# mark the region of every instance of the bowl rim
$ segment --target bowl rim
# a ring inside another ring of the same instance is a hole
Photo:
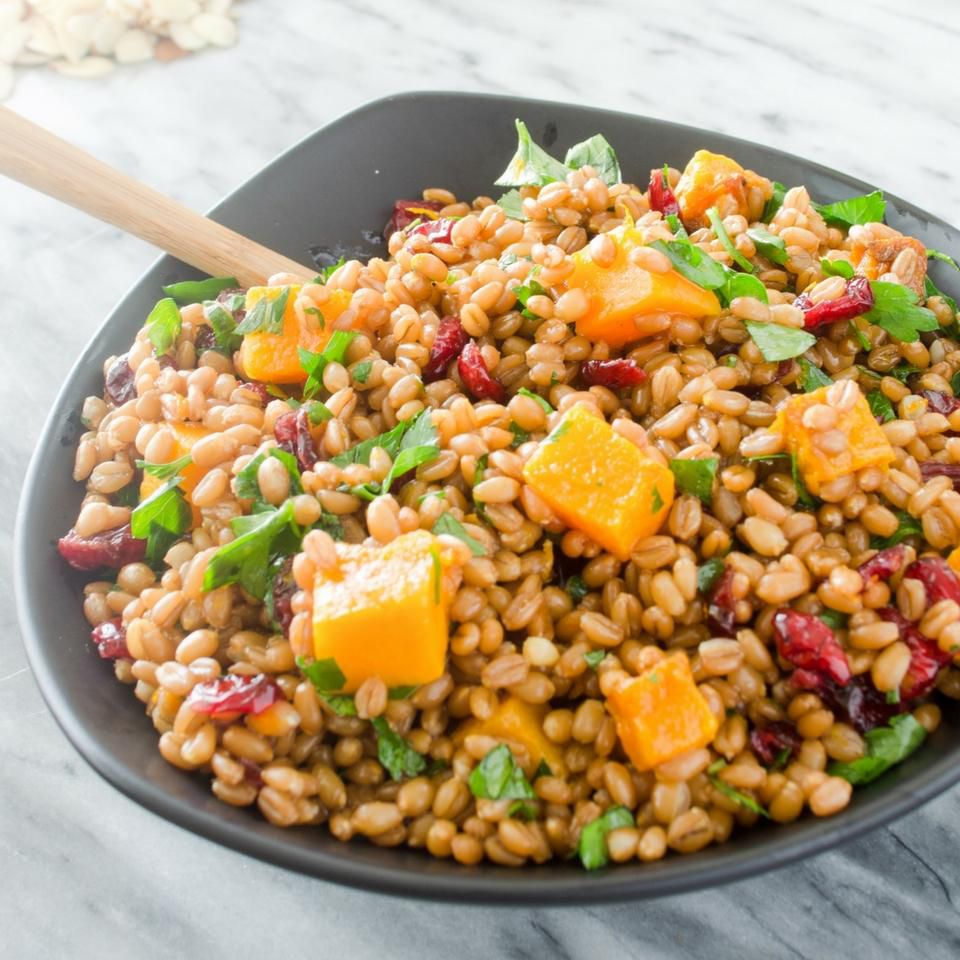
[[[371,892],[437,901],[516,906],[606,903],[665,896],[755,877],[831,849],[890,822],[929,801],[960,780],[960,765],[950,753],[938,758],[905,782],[894,785],[882,799],[864,808],[850,807],[837,817],[811,822],[809,830],[772,832],[759,848],[737,849],[735,842],[723,848],[723,857],[699,862],[697,854],[663,861],[648,876],[611,869],[588,873],[559,872],[549,877],[549,867],[516,869],[463,866],[457,876],[412,870],[408,866],[368,863],[315,848],[305,849],[275,841],[284,835],[278,828],[267,838],[198,808],[150,783],[111,755],[73,711],[61,690],[55,670],[44,654],[33,610],[33,588],[27,573],[28,533],[32,502],[42,478],[45,447],[56,442],[62,427],[62,413],[79,372],[90,360],[102,335],[112,326],[125,298],[138,289],[167,256],[156,257],[101,323],[71,367],[44,422],[23,481],[14,534],[14,590],[20,630],[28,661],[46,705],[69,742],[96,772],[119,791],[153,813],[197,835],[242,854],[307,875]],[[492,101],[526,107],[560,107],[654,124],[687,134],[712,135],[709,129],[648,116],[563,102],[475,92],[412,90],[377,98],[348,111],[301,138],[238,185],[206,212],[215,219],[220,208],[275,164],[325,131],[404,101]],[[735,146],[758,147],[868,193],[873,185],[777,148],[725,134],[718,134]],[[884,190],[887,201],[953,233],[957,228]]]

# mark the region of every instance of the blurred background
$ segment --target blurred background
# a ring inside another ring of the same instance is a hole
[[[0,0],[0,100],[130,174],[202,212],[304,135],[369,100],[412,88],[484,91],[574,102],[675,120],[770,144],[856,175],[960,225],[956,67],[960,17],[955,0],[853,0],[843,3],[687,0],[683,5],[608,0],[465,4],[355,0]],[[0,606],[0,790],[21,816],[0,815],[0,958],[248,957],[256,955],[370,957],[704,957],[830,957],[868,949],[878,956],[956,957],[960,945],[960,876],[954,826],[960,814],[958,790],[865,840],[765,878],[667,901],[604,908],[510,912],[406,903],[337,888],[256,863],[174,828],[136,806],[95,777],[57,729],[33,685],[18,638],[12,600]],[[0,285],[6,348],[0,352],[0,405],[6,425],[0,451],[0,494],[9,505],[0,522],[0,578],[9,583],[13,509],[33,444],[64,374],[114,304],[158,254],[146,245],[17,185],[0,179]]]

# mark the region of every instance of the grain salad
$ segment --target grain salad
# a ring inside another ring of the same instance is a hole
[[[697,851],[762,825],[839,814],[855,791],[910,755],[940,723],[943,700],[960,698],[960,339],[956,302],[935,285],[957,263],[886,224],[881,192],[826,203],[702,149],[681,169],[655,168],[643,185],[624,182],[615,149],[599,133],[555,159],[517,121],[518,151],[497,183],[506,193],[464,201],[439,186],[394,204],[383,257],[332,263],[312,279],[280,274],[249,290],[224,277],[168,285],[127,352],[104,362],[104,394],[85,399],[73,478],[87,489],[73,527],[58,543],[65,562],[99,577],[82,590],[95,648],[144,706],[166,762],[207,779],[216,798],[283,827],[323,827],[338,839],[417,848],[468,866],[485,860],[512,866],[578,857],[585,869]]]

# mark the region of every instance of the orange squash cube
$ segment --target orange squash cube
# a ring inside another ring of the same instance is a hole
[[[957,573],[960,574],[960,547],[957,547],[948,555],[947,560],[948,565]]]
[[[667,515],[674,499],[674,478],[670,470],[645,455],[635,444],[618,434],[603,420],[592,414],[584,404],[575,404],[564,416],[558,425],[542,442],[524,466],[523,474],[526,482],[565,523],[584,532],[611,553],[623,560],[629,559],[632,548],[641,539],[657,532]]]
[[[608,694],[607,705],[616,722],[618,736],[627,755],[638,771],[646,771],[688,751],[708,745],[717,733],[719,724],[694,681],[688,657],[684,652],[676,652],[665,657],[641,675],[621,680]]]
[[[705,150],[698,150],[690,160],[682,175],[675,191],[683,222],[689,230],[710,226],[706,211],[716,206],[721,218],[737,214],[750,218],[749,192],[755,188],[759,190],[764,204],[772,195],[772,185],[770,181],[744,168],[731,158]]]
[[[601,267],[593,262],[588,247],[573,254],[574,270],[566,282],[566,289],[582,289],[588,298],[588,310],[576,323],[577,332],[592,340],[603,340],[612,345],[619,346],[644,337],[641,318],[647,315],[664,313],[695,317],[719,315],[721,307],[715,295],[691,282],[673,270],[665,274],[654,274],[631,262],[628,255],[633,248],[644,244],[639,230],[624,225],[607,234],[617,245],[616,257],[610,267]]]
[[[838,454],[822,452],[813,442],[813,432],[802,423],[803,413],[814,404],[826,404],[829,385],[808,393],[793,395],[781,405],[770,429],[782,435],[787,450],[796,456],[797,466],[805,484],[811,493],[818,494],[822,485],[870,466],[886,469],[895,458],[893,449],[876,420],[865,397],[860,392],[852,409],[839,414],[836,428],[848,437],[848,449]]]
[[[210,431],[199,423],[171,422],[165,425],[173,434],[175,439],[174,453],[171,458],[171,462],[189,453],[195,442],[208,435]],[[190,494],[207,472],[192,462],[180,472],[183,479],[180,486],[184,492],[186,500],[190,503]],[[144,500],[168,481],[144,473],[140,488],[140,501]],[[193,526],[197,526],[201,520],[199,510],[193,506]]]
[[[307,375],[299,362],[298,347],[313,352],[321,352],[334,330],[334,322],[349,305],[352,296],[350,292],[337,289],[330,291],[330,298],[321,309],[322,319],[311,316],[306,324],[300,323],[293,305],[302,287],[298,285],[268,287],[262,286],[248,288],[246,295],[245,308],[248,313],[263,299],[276,300],[286,288],[289,292],[284,312],[282,333],[257,332],[245,335],[240,350],[241,366],[247,377],[252,380],[281,384],[294,384],[306,382]]]
[[[313,628],[314,654],[317,659],[334,658],[346,678],[345,692],[354,692],[367,677],[379,676],[389,687],[430,683],[444,673],[448,641],[448,606],[460,580],[460,570],[449,551],[429,532],[420,530],[402,535],[383,547],[337,543],[339,567],[335,572],[321,571],[315,577],[313,597]]]
[[[509,745],[522,747],[527,755],[527,763],[523,768],[530,777],[542,761],[546,762],[554,775],[562,776],[565,772],[562,748],[545,737],[542,724],[549,708],[546,704],[536,705],[530,704],[511,694],[502,700],[488,719],[473,719],[464,724],[453,736],[458,745],[469,735],[485,735],[505,742]]]

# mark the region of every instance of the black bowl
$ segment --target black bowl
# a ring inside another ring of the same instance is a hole
[[[166,256],[157,261],[115,309],[83,353],[64,384],[39,441],[24,484],[16,536],[15,589],[29,659],[45,699],[68,738],[94,768],[124,793],[168,820],[246,854],[331,881],[394,894],[455,901],[518,904],[586,903],[659,896],[744,878],[826,850],[912,810],[960,779],[960,716],[947,709],[942,726],[916,754],[868,788],[858,790],[850,807],[838,816],[750,830],[725,845],[647,865],[635,863],[589,874],[572,862],[516,870],[490,865],[468,868],[406,849],[380,849],[362,842],[341,844],[321,829],[282,830],[269,825],[255,811],[234,809],[213,799],[206,777],[185,775],[161,760],[154,730],[130,690],[114,681],[109,664],[97,658],[81,608],[82,576],[68,569],[54,550],[55,540],[71,526],[81,494],[71,475],[81,399],[102,392],[102,360],[127,348],[165,283],[197,275],[178,261]],[[385,249],[376,239],[396,197],[416,196],[425,185],[445,186],[465,197],[499,193],[493,183],[515,149],[514,117],[524,118],[536,139],[557,153],[600,130],[616,148],[627,180],[645,183],[650,170],[666,162],[679,167],[701,146],[733,156],[744,165],[788,184],[803,184],[820,200],[840,199],[874,189],[865,183],[779,151],[704,130],[614,112],[514,98],[443,93],[412,93],[376,101],[330,124],[283,154],[214,209],[213,218],[301,262],[310,249],[373,255]],[[946,223],[890,196],[888,222],[938,249],[960,252],[960,234]],[[960,297],[955,278],[935,264],[938,284]]]

